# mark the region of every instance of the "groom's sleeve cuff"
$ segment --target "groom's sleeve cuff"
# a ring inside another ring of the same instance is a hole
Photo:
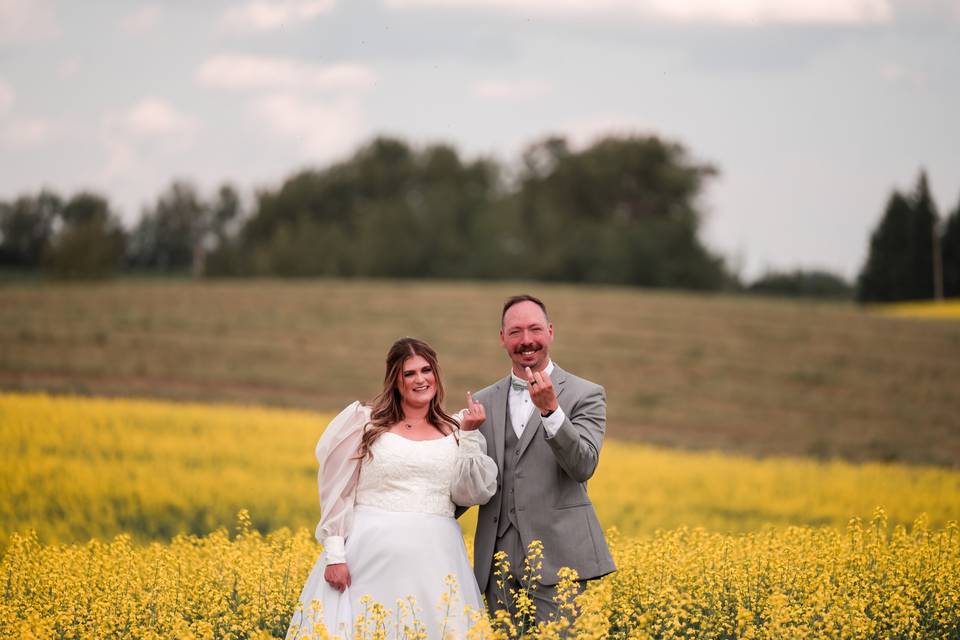
[[[553,438],[564,423],[565,415],[562,409],[558,406],[556,410],[550,415],[546,417],[541,417],[542,423],[547,434],[547,437]]]
[[[344,537],[338,536],[328,536],[324,541],[323,545],[326,556],[326,564],[332,564],[345,563],[346,561]]]

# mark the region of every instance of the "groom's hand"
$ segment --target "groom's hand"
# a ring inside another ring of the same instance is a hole
[[[342,593],[346,587],[351,585],[352,580],[346,563],[338,563],[334,564],[329,564],[324,571],[324,578],[332,587]]]
[[[539,409],[542,416],[546,416],[550,414],[558,408],[558,404],[554,388],[550,376],[544,373],[538,372],[534,372],[527,366],[525,370],[527,378],[529,394],[534,405]]]

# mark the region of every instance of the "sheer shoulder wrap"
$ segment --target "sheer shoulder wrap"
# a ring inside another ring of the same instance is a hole
[[[320,467],[318,474],[319,496],[321,515],[315,534],[317,540],[323,544],[328,564],[342,563],[346,561],[344,542],[352,527],[354,501],[361,462],[357,457],[364,427],[369,420],[370,410],[358,401],[349,405],[336,416],[325,429],[316,447],[315,454]]]

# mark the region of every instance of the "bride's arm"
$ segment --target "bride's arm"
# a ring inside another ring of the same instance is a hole
[[[328,565],[346,562],[345,541],[352,527],[354,499],[359,475],[360,461],[356,458],[364,427],[368,419],[368,411],[358,402],[354,402],[333,419],[324,432],[316,448],[316,455],[319,465],[318,482],[321,517],[316,529],[316,539],[323,544]]]
[[[497,486],[497,469],[496,462],[486,454],[487,449],[485,439],[478,428],[485,418],[482,405],[474,402],[469,391],[467,397],[467,408],[453,416],[457,423],[464,427],[458,431],[459,446],[455,472],[451,485],[451,499],[456,505],[468,507],[479,504],[486,504],[495,493]]]
[[[484,437],[479,430],[466,431],[462,429],[459,433],[459,447],[454,477],[451,486],[451,499],[455,504],[466,507],[486,504],[496,492],[497,484],[497,469],[496,462],[486,454],[486,445]]]

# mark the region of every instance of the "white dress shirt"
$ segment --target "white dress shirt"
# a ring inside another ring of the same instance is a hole
[[[528,388],[517,389],[510,385],[508,404],[510,413],[511,422],[518,439],[522,436],[525,427],[533,412],[536,408],[531,399]],[[559,406],[550,416],[541,418],[543,425],[548,437],[553,437],[561,427],[565,419],[565,415]],[[554,368],[554,363],[550,360],[541,375],[550,375]],[[511,370],[511,379],[526,383],[527,381],[518,377]]]

